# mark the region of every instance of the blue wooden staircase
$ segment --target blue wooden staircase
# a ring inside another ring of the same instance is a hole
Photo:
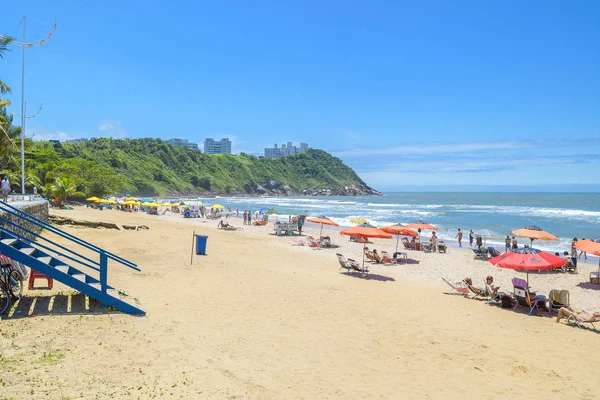
[[[6,203],[0,203],[0,210],[7,214],[0,214],[0,222],[4,223],[4,227],[0,226],[0,253],[5,255],[70,287],[88,296],[97,300],[104,306],[110,306],[125,313],[136,314],[145,314],[145,312],[133,304],[127,296],[121,296],[118,290],[108,285],[107,280],[109,258],[134,270],[141,271],[135,264],[51,225],[40,219]],[[96,253],[100,257],[97,261],[59,244],[24,227],[23,223],[36,226],[66,239],[70,242]],[[38,240],[28,239],[32,236]],[[68,264],[62,260],[68,260]]]

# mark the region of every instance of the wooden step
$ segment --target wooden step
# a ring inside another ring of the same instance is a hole
[[[57,265],[59,266],[55,266],[55,270],[56,269],[63,273],[68,274],[68,272],[69,266],[65,265]]]
[[[13,246],[17,241],[17,239],[2,239],[0,242],[3,244],[10,246]]]
[[[36,259],[43,263],[48,264],[50,264],[52,257],[46,256],[44,257],[39,257]]]
[[[29,255],[33,254],[33,253],[35,250],[35,248],[31,247],[27,247],[19,249],[22,253]]]
[[[81,281],[85,283],[86,279],[86,278],[85,274],[81,273],[77,273],[70,276]]]
[[[119,294],[117,289],[112,288],[108,288],[106,293],[116,298],[119,298]],[[100,283],[90,283],[89,285],[99,290],[101,290],[101,286]]]

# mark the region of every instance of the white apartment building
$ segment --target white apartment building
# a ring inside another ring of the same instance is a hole
[[[166,143],[171,144],[169,145],[180,147],[184,147],[195,150],[199,150],[199,146],[195,143],[191,142],[190,141],[186,139],[173,138],[171,139],[166,141]]]
[[[273,148],[264,148],[264,158],[277,158],[297,154],[305,151],[309,148],[307,143],[300,143],[299,147],[292,145],[292,142],[287,142],[287,144],[282,144],[280,148],[276,143]]]
[[[204,152],[210,154],[231,154],[231,141],[227,138],[223,138],[217,141],[211,138],[206,138],[204,142]]]

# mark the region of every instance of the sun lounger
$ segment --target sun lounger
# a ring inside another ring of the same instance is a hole
[[[581,315],[571,311],[569,316],[568,318],[568,322],[573,321],[579,328],[583,328],[581,324],[587,323],[591,324],[594,330],[596,330],[596,328],[594,324],[596,322],[600,322],[600,315],[592,315],[588,318],[585,318],[581,316]]]
[[[520,286],[514,286],[514,296],[517,302],[514,309],[520,306],[522,307],[529,308],[529,311],[528,315],[531,315],[533,311],[537,308],[542,308],[550,312],[550,311],[546,304],[549,300],[544,296],[537,296],[532,299],[528,288]]]
[[[433,244],[425,243],[426,244],[421,244],[421,249],[425,252],[434,252]]]
[[[487,249],[482,247],[483,248],[475,248],[471,250],[475,253],[475,259],[479,258],[485,260],[489,259],[488,258],[488,253]]]
[[[566,271],[578,273],[577,272],[577,257],[570,257],[566,264],[561,268],[563,272],[568,272]]]
[[[442,277],[441,279],[449,286],[450,286],[452,291],[454,291],[458,294],[465,295],[465,296],[469,294],[469,289],[465,286],[465,282],[463,281],[455,283],[452,283]]]
[[[553,309],[559,309],[562,307],[568,307],[570,304],[570,294],[568,290],[558,290],[554,289],[549,292],[550,306]]]
[[[438,252],[441,253],[446,253],[447,249],[447,246],[444,241],[440,241],[438,244]]]

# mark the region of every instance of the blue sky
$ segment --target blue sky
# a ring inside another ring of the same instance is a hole
[[[363,2],[333,1],[178,1],[170,3],[162,1],[49,1],[7,0],[0,16],[0,33],[19,37],[20,17],[28,15],[28,39],[43,38],[52,23],[56,17],[58,28],[51,41],[26,53],[26,98],[31,113],[43,103],[42,113],[28,121],[28,133],[37,139],[90,137],[94,136],[184,138],[201,143],[205,137],[231,137],[234,151],[258,154],[274,143],[303,141],[340,157],[374,187],[387,191],[418,185],[556,185],[569,188],[600,187],[600,50],[600,2],[596,1],[378,1]],[[13,87],[13,111],[19,112],[21,52],[16,48],[0,62],[0,77]]]

